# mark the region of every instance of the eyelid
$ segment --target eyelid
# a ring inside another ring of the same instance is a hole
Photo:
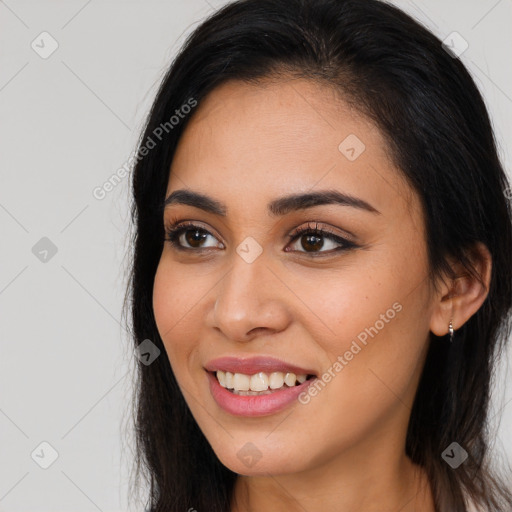
[[[293,230],[289,237],[291,239],[295,238],[299,234],[310,231],[314,232],[316,231],[321,232],[324,236],[327,235],[340,239],[340,238],[346,241],[346,243],[350,243],[356,245],[358,240],[356,236],[349,231],[340,228],[336,228],[338,232],[334,230],[327,224],[321,222],[313,221],[308,221],[305,226],[303,225],[299,226]]]
[[[193,228],[200,229],[214,236],[220,241],[220,237],[216,231],[208,225],[200,221],[193,219],[180,219],[173,216],[169,218],[168,222],[164,222],[164,228],[165,232],[172,231],[184,228],[195,229]]]

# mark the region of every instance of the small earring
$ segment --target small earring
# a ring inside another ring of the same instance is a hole
[[[453,342],[454,328],[453,330],[452,320],[450,320],[449,325],[450,341],[451,342]]]

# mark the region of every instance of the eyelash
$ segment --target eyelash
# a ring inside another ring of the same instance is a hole
[[[359,247],[357,244],[345,238],[318,227],[318,222],[312,228],[309,222],[307,225],[296,229],[292,234],[288,235],[289,244],[305,234],[315,235],[323,237],[342,245],[343,246],[327,251],[310,252],[306,251],[286,251],[289,252],[297,252],[309,255],[312,257],[319,257],[331,255],[335,253],[346,251]],[[181,251],[185,251],[196,252],[201,251],[201,248],[194,248],[184,247],[179,244],[179,238],[184,232],[191,231],[198,231],[213,236],[209,231],[189,221],[180,223],[175,222],[165,229],[166,236],[165,240],[171,243],[174,248]],[[211,249],[209,247],[202,249]]]

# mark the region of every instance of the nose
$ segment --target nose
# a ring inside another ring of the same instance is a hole
[[[257,336],[276,333],[285,330],[291,320],[290,310],[286,299],[290,292],[277,276],[276,271],[270,268],[264,256],[260,255],[255,261],[248,263],[237,254],[234,254],[233,265],[215,289],[217,295],[213,310],[213,326],[222,332],[227,339],[240,342],[249,342]]]

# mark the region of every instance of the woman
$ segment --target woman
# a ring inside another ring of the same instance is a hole
[[[498,158],[490,122],[480,93],[463,65],[437,38],[398,9],[375,0],[242,0],[224,7],[194,30],[164,78],[141,138],[133,180],[134,259],[129,289],[134,341],[139,351],[136,424],[139,472],[150,484],[148,508],[155,511],[349,510],[354,511],[512,511],[512,493],[489,464],[486,431],[491,372],[510,333],[512,226],[506,178]]]

